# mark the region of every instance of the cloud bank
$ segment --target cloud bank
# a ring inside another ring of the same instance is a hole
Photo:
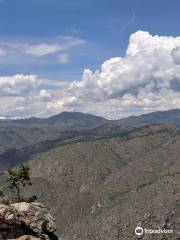
[[[112,58],[103,63],[100,70],[93,72],[89,69],[85,69],[80,80],[69,83],[53,83],[53,81],[47,81],[40,79],[36,76],[28,75],[30,76],[19,75],[8,77],[0,77],[0,86],[6,90],[0,90],[0,95],[1,101],[0,108],[1,116],[5,117],[10,116],[14,117],[35,115],[33,116],[46,116],[64,111],[77,111],[88,112],[104,116],[110,118],[119,118],[134,114],[139,114],[159,110],[165,110],[173,108],[180,108],[180,37],[152,36],[149,32],[139,31],[130,36],[129,43],[124,57],[118,57]],[[64,56],[61,60],[67,61],[66,56]],[[1,51],[0,54],[5,54]]]

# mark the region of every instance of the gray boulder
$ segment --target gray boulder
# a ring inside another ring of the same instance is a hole
[[[31,240],[42,239],[51,240],[55,240],[59,238],[55,235],[56,227],[55,220],[50,214],[48,210],[44,205],[37,203],[29,203],[23,202],[21,203],[17,203],[9,205],[0,204],[0,240],[2,239],[4,240],[8,239]]]

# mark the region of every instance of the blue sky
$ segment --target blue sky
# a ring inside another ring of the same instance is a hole
[[[81,45],[75,46],[67,50],[69,57],[69,62],[65,64],[61,64],[50,54],[46,56],[34,59],[20,56],[12,57],[8,57],[5,61],[1,60],[0,71],[1,75],[21,73],[37,74],[41,76],[56,79],[74,80],[80,78],[84,68],[96,69],[107,59],[114,56],[122,56],[128,44],[130,34],[140,29],[148,31],[152,34],[179,36],[180,30],[178,24],[180,16],[179,14],[180,4],[179,0],[150,0],[110,0],[49,0],[2,0],[0,3],[0,36],[1,40],[12,42],[36,42],[34,43],[45,42],[52,43],[60,35],[71,36],[81,38],[87,42]]]
[[[77,111],[86,112],[110,118],[118,118],[161,110],[180,108],[180,31],[179,25],[180,17],[179,11],[180,7],[180,0],[72,0],[0,0],[0,118],[45,117],[64,111]]]

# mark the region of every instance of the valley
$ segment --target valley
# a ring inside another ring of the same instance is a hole
[[[5,165],[4,171],[10,166],[15,166],[21,162],[27,162],[31,170],[31,174],[33,185],[28,187],[24,192],[25,195],[33,194],[37,195],[39,201],[43,203],[51,209],[51,213],[55,216],[60,239],[96,240],[135,239],[134,229],[138,226],[142,226],[148,228],[157,229],[163,226],[167,229],[174,229],[173,238],[180,236],[178,228],[180,215],[180,206],[179,202],[180,190],[179,184],[180,178],[180,147],[180,129],[176,122],[164,123],[132,124],[128,123],[120,125],[118,121],[111,121],[103,119],[103,123],[89,124],[77,124],[70,129],[56,132],[56,137],[42,141],[42,138],[36,143],[15,149],[10,155],[0,155],[0,160],[1,166]],[[1,186],[5,187],[4,182],[6,174],[1,177]],[[161,233],[156,239],[164,239]],[[154,239],[153,235],[149,235],[149,239]],[[10,165],[6,165],[5,158]],[[174,115],[177,121],[177,116]]]

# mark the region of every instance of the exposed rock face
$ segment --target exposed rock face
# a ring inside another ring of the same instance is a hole
[[[0,240],[10,239],[29,240],[43,239],[48,240],[54,240],[59,238],[55,235],[56,227],[54,218],[49,214],[47,209],[44,205],[37,203],[29,203],[24,202],[8,205],[0,204]]]

